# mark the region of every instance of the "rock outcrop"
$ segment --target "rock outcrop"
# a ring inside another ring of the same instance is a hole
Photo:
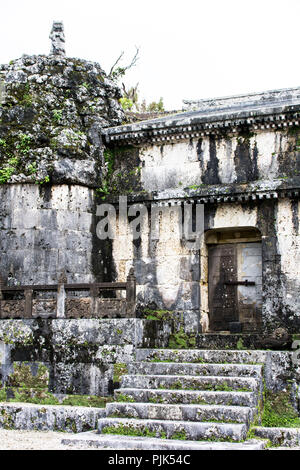
[[[26,183],[79,184],[91,187],[98,187],[101,183],[101,175],[106,174],[101,139],[101,128],[120,124],[125,119],[119,100],[121,96],[119,89],[106,75],[99,64],[73,58],[67,58],[52,51],[50,55],[24,56],[5,65],[0,66],[0,183]]]

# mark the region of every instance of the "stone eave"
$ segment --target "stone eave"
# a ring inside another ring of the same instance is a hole
[[[265,199],[294,198],[299,198],[300,194],[300,176],[296,177],[287,179],[259,180],[253,182],[242,184],[238,184],[234,183],[230,184],[206,185],[193,186],[192,188],[168,189],[161,191],[156,191],[141,193],[131,194],[126,197],[129,204],[137,203],[167,205],[172,205],[184,203],[199,203],[210,204],[257,201]],[[118,204],[119,200],[117,196],[108,196],[105,201],[114,204]]]
[[[146,142],[162,144],[167,143],[172,143],[192,138],[199,138],[210,134],[221,135],[225,132],[238,133],[246,127],[252,131],[271,129],[272,130],[283,130],[300,125],[300,98],[281,102],[274,102],[263,104],[237,106],[230,109],[216,109],[201,111],[189,111],[152,120],[139,122],[134,124],[107,128],[102,130],[102,134],[106,143],[111,144],[121,145],[125,143],[132,144],[142,144]]]

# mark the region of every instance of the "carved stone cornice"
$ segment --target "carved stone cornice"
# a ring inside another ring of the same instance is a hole
[[[299,93],[291,95],[285,94],[279,99],[276,94],[271,100],[268,94],[261,94],[261,101],[236,103],[233,99],[225,109],[219,107],[185,112],[167,116],[152,120],[138,122],[133,124],[103,129],[102,134],[106,143],[115,145],[152,143],[160,145],[213,135],[222,137],[226,134],[237,134],[246,128],[251,132],[262,130],[285,130],[300,125],[300,88]]]
[[[161,191],[156,191],[144,194],[129,194],[126,202],[130,205],[136,203],[142,203],[146,205],[171,206],[186,204],[193,204],[197,203],[206,204],[237,203],[247,203],[253,201],[270,200],[274,200],[286,198],[299,199],[300,195],[300,177],[296,177],[285,181],[281,180],[263,181],[257,181],[245,184],[231,184],[209,185],[202,187],[191,189],[187,188],[183,189],[172,189]],[[107,197],[106,202],[118,205],[119,197]]]

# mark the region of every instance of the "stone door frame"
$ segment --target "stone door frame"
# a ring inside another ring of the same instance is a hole
[[[260,232],[256,227],[250,226],[244,226],[242,227],[219,227],[215,229],[210,229],[205,232],[202,241],[200,249],[200,321],[202,332],[205,333],[211,332],[210,328],[209,305],[209,290],[208,279],[209,275],[208,268],[208,248],[210,245],[254,242],[262,242],[262,236]]]

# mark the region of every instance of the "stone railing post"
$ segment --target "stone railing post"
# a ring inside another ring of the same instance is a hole
[[[2,289],[4,286],[5,285],[3,277],[2,277],[0,273],[0,318],[2,318],[2,304],[1,306],[2,302],[1,302],[3,299],[3,294]]]
[[[135,312],[136,296],[136,278],[134,274],[134,270],[132,267],[129,271],[126,282],[126,312],[128,317],[134,317]]]
[[[97,313],[98,308],[97,301],[98,301],[99,289],[94,285],[96,284],[92,284],[90,290],[90,317],[93,318]]]
[[[33,290],[31,289],[26,289],[24,290],[25,302],[25,308],[24,317],[27,318],[31,318],[32,316],[32,302]]]
[[[58,318],[65,318],[65,306],[66,294],[64,285],[67,283],[67,279],[65,271],[63,271],[59,278],[58,283],[57,295],[56,316]]]

